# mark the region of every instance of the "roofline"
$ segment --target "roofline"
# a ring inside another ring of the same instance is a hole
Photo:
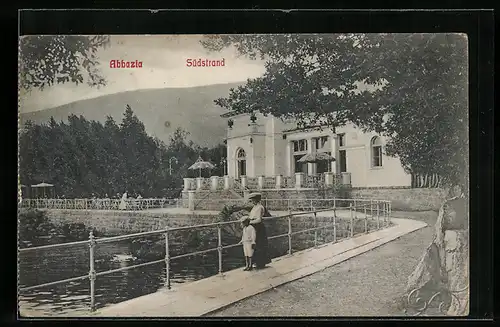
[[[328,124],[323,124],[325,125],[316,125],[304,127],[297,128],[285,130],[282,132],[285,134],[301,131],[317,130],[323,128],[323,129],[328,128]]]

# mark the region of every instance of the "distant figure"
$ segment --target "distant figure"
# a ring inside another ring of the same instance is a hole
[[[250,223],[250,218],[246,216],[241,219],[243,229],[242,238],[239,244],[243,244],[243,252],[244,252],[246,267],[242,270],[246,271],[250,271],[253,269],[252,264],[252,259],[254,251],[256,244],[256,231],[254,227]]]
[[[119,206],[119,210],[125,210],[127,207],[127,202],[126,204],[127,196],[127,192],[125,192],[122,196]]]

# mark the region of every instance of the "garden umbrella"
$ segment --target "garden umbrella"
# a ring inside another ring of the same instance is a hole
[[[332,156],[327,153],[321,152],[317,152],[315,153],[309,153],[305,155],[299,159],[299,162],[304,163],[309,162],[307,163],[312,163],[320,161],[334,161],[336,160]]]
[[[195,163],[188,168],[188,169],[193,170],[198,169],[199,171],[199,175],[201,178],[201,170],[204,169],[213,169],[215,166],[211,163],[207,161],[204,161],[200,156]]]
[[[327,153],[323,152],[317,152],[313,153],[309,153],[305,155],[298,160],[298,162],[305,163],[316,163],[322,161],[329,161],[327,162],[335,161],[336,159]]]
[[[39,189],[41,188],[43,190],[43,194],[45,197],[45,189],[48,188],[52,188],[52,194],[54,189],[53,188],[54,186],[55,185],[43,182],[38,184],[32,185],[31,186],[32,188]],[[38,191],[37,194],[38,196]]]

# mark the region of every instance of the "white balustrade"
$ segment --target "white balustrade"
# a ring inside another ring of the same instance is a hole
[[[264,176],[259,176],[258,179],[258,188],[260,189],[264,189]]]
[[[183,190],[186,191],[191,189],[192,181],[192,179],[190,178],[185,178],[183,179],[184,181],[184,186]]]
[[[275,176],[276,183],[276,187],[277,189],[281,189],[282,187],[283,180],[283,176],[282,175],[279,175]]]
[[[231,182],[235,181],[230,177],[226,175],[224,177],[224,189],[226,190],[230,189],[233,185],[233,183]]]
[[[350,185],[351,183],[351,173],[347,172],[343,172],[341,173],[342,179],[342,184],[346,185]]]
[[[219,177],[217,176],[212,176],[210,177],[211,181],[211,190],[215,190],[214,191],[218,189],[218,183]]]
[[[246,188],[248,184],[248,180],[247,176],[241,176],[241,185],[244,190]]]
[[[201,190],[203,187],[204,178],[202,177],[197,177],[196,180],[196,190]]]
[[[326,172],[324,173],[324,177],[325,185],[328,186],[332,186],[334,183],[334,177],[332,172]]]
[[[302,172],[299,172],[295,173],[295,188],[299,189],[303,187],[304,183],[304,173]]]

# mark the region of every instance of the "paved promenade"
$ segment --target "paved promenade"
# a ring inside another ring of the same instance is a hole
[[[276,259],[267,269],[245,272],[240,269],[227,272],[222,276],[215,276],[190,283],[180,285],[170,290],[161,290],[155,293],[110,306],[97,311],[93,315],[103,317],[166,317],[199,316],[205,315],[228,306],[234,303],[290,282],[318,272],[378,247],[414,231],[424,228],[427,224],[421,221],[398,218],[392,218],[393,227],[362,235],[337,243],[295,253],[291,256],[287,256]]]
[[[315,316],[401,316],[405,315],[403,310],[406,303],[406,286],[408,278],[421,258],[423,253],[434,237],[434,229],[437,213],[432,211],[424,212],[393,212],[393,217],[401,217],[424,221],[428,226],[403,236],[398,239],[316,273],[242,300],[238,302],[206,315],[210,317],[244,317]],[[304,294],[314,294],[314,296],[304,296]]]

